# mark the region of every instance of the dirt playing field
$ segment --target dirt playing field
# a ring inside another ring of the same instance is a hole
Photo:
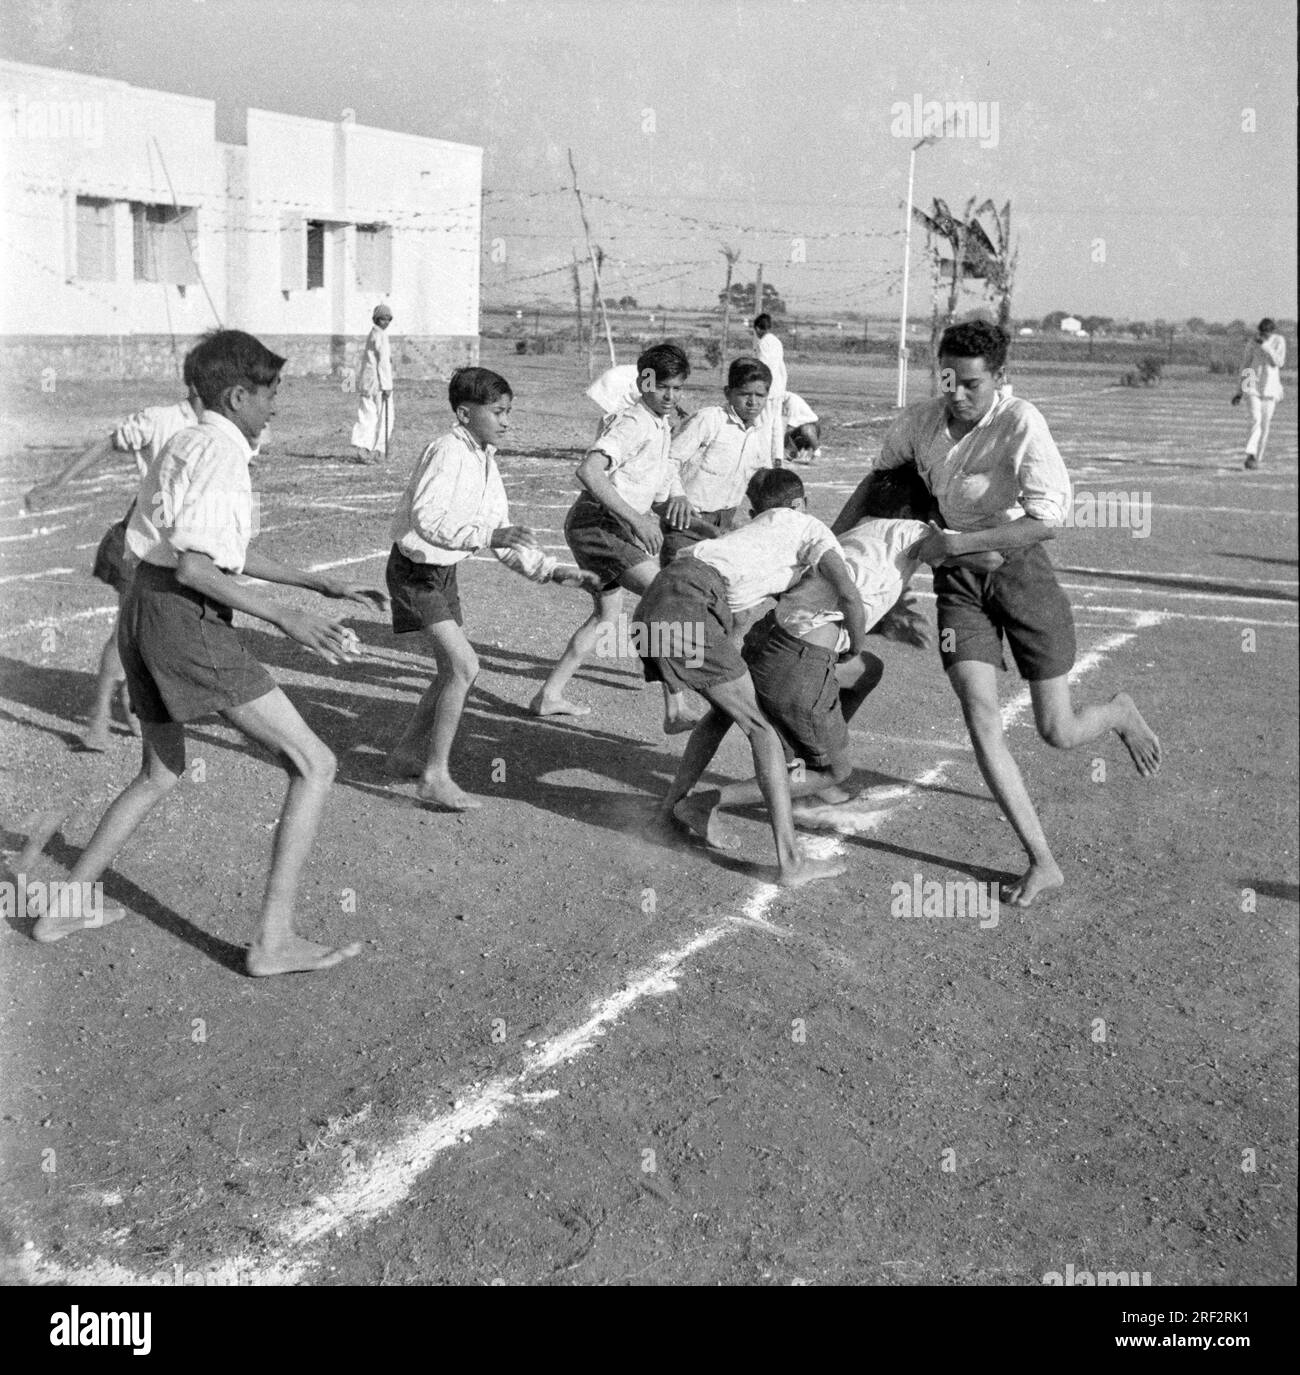
[[[485,557],[461,570],[468,630],[483,662],[461,735],[458,781],[489,804],[459,818],[422,809],[379,766],[431,671],[377,620],[353,619],[366,659],[337,669],[247,621],[246,637],[341,764],[302,900],[302,931],[327,942],[365,941],[363,955],[326,974],[255,982],[241,972],[283,788],[282,773],[212,720],[189,733],[190,776],[107,876],[105,898],[130,909],[126,922],[42,948],[17,916],[3,927],[3,1246],[15,1277],[41,1282],[1032,1284],[1067,1268],[1145,1273],[1153,1284],[1294,1283],[1296,1125],[1297,415],[1294,380],[1277,414],[1266,468],[1240,471],[1246,427],[1224,380],[1190,372],[1147,391],[1114,387],[1114,370],[1017,373],[1017,392],[1042,406],[1079,488],[1129,523],[1065,531],[1050,550],[1077,612],[1079,700],[1130,690],[1163,740],[1164,772],[1144,783],[1115,739],[1065,755],[1039,742],[1018,676],[1003,680],[1010,739],[1068,880],[1064,892],[997,919],[893,916],[895,885],[1010,876],[1022,855],[981,781],[938,655],[872,639],[888,670],[853,732],[863,797],[811,845],[848,856],[848,876],[790,894],[774,887],[770,835],[760,813],[736,819],[744,847],[732,857],[647,837],[645,823],[683,748],[660,733],[660,699],[631,660],[593,661],[572,690],[596,709],[586,723],[532,719],[523,708],[589,604],[577,593],[529,584]],[[15,386],[3,417],[0,540],[5,850],[21,850],[28,816],[65,798],[76,804],[32,879],[62,875],[139,759],[124,729],[107,756],[75,749],[113,596],[88,576],[96,541],[131,499],[127,463],[78,482],[47,513],[24,515],[20,492],[129,410],[174,399],[165,385]],[[391,508],[423,443],[448,427],[443,386],[398,383],[396,450],[381,468],[347,461],[354,400],[326,381],[289,378],[255,482],[262,492],[262,548],[288,561],[382,578]],[[515,517],[558,551],[576,463],[596,424],[575,359],[493,356],[516,386],[515,419],[501,462]],[[824,460],[806,471],[812,511],[829,521],[877,449],[891,412],[892,372],[791,359],[791,383],[824,418]],[[716,762],[718,777],[742,777],[748,753],[733,734]],[[693,378],[690,405],[713,399],[717,373]]]

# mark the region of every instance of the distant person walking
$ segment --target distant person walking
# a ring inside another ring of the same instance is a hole
[[[1244,467],[1248,470],[1256,470],[1262,465],[1272,417],[1277,402],[1284,396],[1279,373],[1286,356],[1286,343],[1272,319],[1266,317],[1260,321],[1254,338],[1248,341],[1244,349],[1238,390],[1231,399],[1233,406],[1238,405],[1244,396],[1247,400],[1251,422]]]
[[[771,315],[765,312],[756,316],[753,323],[758,358],[767,365],[772,374],[772,384],[769,396],[778,403],[788,391],[788,379],[783,346],[780,340],[772,331]]]
[[[357,419],[353,429],[351,441],[360,463],[376,461],[386,455],[393,428],[392,370],[390,346],[387,331],[393,317],[391,309],[382,303],[376,306],[372,314],[373,326],[369,333],[356,377],[356,390],[359,397]]]

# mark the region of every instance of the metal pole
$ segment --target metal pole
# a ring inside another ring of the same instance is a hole
[[[912,203],[914,187],[914,173],[918,144],[914,145],[910,153],[906,200],[904,209],[905,221],[902,292],[898,352],[898,372],[896,398],[896,406],[901,408],[906,404],[908,362],[907,323],[909,288],[910,250],[912,222]]]

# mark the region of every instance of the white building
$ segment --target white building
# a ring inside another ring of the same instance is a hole
[[[477,359],[482,149],[358,125],[348,112],[336,123],[249,109],[243,145],[216,141],[214,102],[43,67],[0,61],[0,157],[4,161],[0,213],[0,354],[24,371],[52,364],[66,375],[175,375],[176,362],[196,336],[220,323],[254,332],[301,372],[349,371],[377,301],[386,300],[394,310],[394,356],[405,376],[436,375]]]
[[[1082,323],[1080,319],[1072,316],[1066,316],[1060,322],[1059,328],[1061,332],[1074,335],[1081,335],[1082,331]]]

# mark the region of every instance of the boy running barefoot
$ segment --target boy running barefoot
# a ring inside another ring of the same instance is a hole
[[[143,736],[143,767],[107,810],[69,876],[71,884],[94,884],[150,812],[179,783],[185,768],[184,723],[218,713],[252,742],[271,750],[290,776],[272,851],[271,870],[246,968],[251,976],[327,969],[360,952],[359,944],[333,950],[297,935],[293,928],[294,899],[334,775],[334,757],[235,634],[230,621],[235,610],[265,621],[335,664],[356,654],[356,635],[342,622],[294,610],[237,581],[238,573],[367,605],[384,605],[384,594],[282,564],[248,549],[255,521],[248,448],[274,414],[283,359],[240,330],[216,330],[190,352],[185,365],[205,410],[201,422],[177,434],[148,467],[127,530],[127,545],[139,562],[122,609],[120,653]],[[83,927],[49,912],[37,921],[33,938],[52,943]],[[118,909],[94,923],[103,926],[123,915]]]
[[[231,627],[234,609],[265,621],[333,663],[356,654],[356,636],[343,622],[296,611],[235,580],[238,574],[371,605],[383,605],[384,594],[286,566],[249,550],[255,510],[248,472],[250,445],[273,415],[283,361],[248,333],[223,329],[208,336],[190,354],[186,366],[205,409],[201,422],[175,436],[148,468],[127,532],[127,545],[139,561],[122,609],[120,652],[143,737],[142,770],[108,808],[69,877],[70,884],[93,885],[150,812],[179,783],[185,768],[185,723],[217,713],[249,739],[273,752],[290,777],[278,826],[261,914],[247,961],[247,973],[257,976],[326,969],[359,952],[359,944],[332,950],[295,934],[295,895],[335,770],[335,760]],[[38,942],[58,941],[87,923],[69,924],[52,911],[38,919],[33,933]],[[119,908],[93,924],[104,925],[123,916]]]
[[[671,444],[670,457],[678,467],[685,496],[691,510],[689,525],[681,530],[664,521],[661,563],[666,566],[684,547],[731,530],[752,475],[772,465],[770,440],[759,423],[767,407],[771,375],[767,366],[755,358],[741,357],[731,363],[724,392],[725,404],[702,407],[680,427]]]
[[[845,786],[853,772],[848,753],[848,724],[882,678],[884,665],[868,651],[850,658],[835,586],[816,572],[780,596],[774,609],[747,634],[743,652],[762,711],[780,731],[788,763],[798,768],[791,780],[792,799],[814,796],[822,806],[794,805],[794,819],[824,820],[823,808],[852,800]],[[863,502],[864,520],[839,538],[845,563],[859,595],[867,634],[890,611],[921,562],[992,569],[1002,563],[999,555],[988,550],[992,537],[984,533],[960,535],[925,522],[932,499],[914,468],[906,467],[876,474]],[[690,794],[674,808],[674,817],[717,846],[732,844],[716,817],[716,809],[754,805],[761,799],[756,784],[752,780]],[[1044,526],[1043,539],[1053,534]]]
[[[935,573],[941,658],[964,714],[982,775],[1029,856],[1029,868],[1009,890],[1008,901],[1026,907],[1041,893],[1064,883],[1003,732],[997,686],[1004,636],[1029,687],[1038,734],[1051,746],[1070,750],[1114,731],[1125,744],[1140,775],[1154,777],[1162,759],[1159,741],[1126,692],[1106,703],[1075,710],[1067,677],[1076,657],[1072,610],[1041,544],[1043,526],[1061,527],[1072,499],[1068,473],[1041,413],[1033,405],[1001,392],[1009,339],[999,327],[981,322],[949,327],[939,342],[942,396],[909,406],[887,433],[877,469],[914,463],[939,504],[945,525],[956,531],[995,534],[1005,562],[994,571],[939,567]],[[857,524],[870,475],[849,500],[832,528],[843,531]]]
[[[676,807],[702,775],[732,725],[737,725],[749,740],[759,794],[768,807],[777,854],[780,884],[793,887],[846,872],[843,862],[817,862],[801,853],[794,830],[789,783],[778,732],[759,707],[753,682],[733,636],[734,617],[785,590],[814,568],[834,587],[853,653],[859,652],[864,631],[862,605],[835,540],[826,526],[805,512],[802,481],[788,469],[762,471],[752,479],[749,490],[753,519],[741,529],[694,544],[657,576],[637,608],[632,627],[648,679],[663,681],[681,690],[692,687],[709,701],[710,711],[691,734],[678,774],[658,810],[661,824],[673,820]]]
[[[497,442],[508,430],[513,398],[509,383],[497,373],[472,366],[456,371],[449,385],[449,403],[458,423],[448,434],[428,445],[415,467],[392,524],[387,578],[395,634],[422,634],[438,669],[387,762],[392,772],[403,777],[419,777],[418,797],[425,802],[454,812],[479,808],[484,804],[459,788],[449,773],[450,754],[468,694],[479,672],[478,659],[463,629],[456,567],[472,553],[489,546],[501,561],[530,580],[584,588],[594,596],[598,593],[598,579],[542,553],[532,530],[510,524],[506,494],[495,460]]]
[[[657,510],[671,529],[686,529],[692,513],[670,452],[672,434],[670,422],[690,370],[686,354],[675,344],[663,343],[646,350],[637,360],[640,401],[603,421],[591,450],[577,468],[577,477],[584,490],[567,515],[564,532],[578,567],[595,575],[600,587],[593,613],[576,632],[529,708],[538,716],[587,716],[592,710],[563,696],[571,678],[604,637],[609,635],[622,608],[621,588],[643,594],[658,573],[663,537]],[[683,695],[665,683],[665,734],[689,731],[697,721],[687,714]]]
[[[33,487],[25,496],[26,509],[35,512],[50,504],[56,493],[74,478],[116,452],[132,453],[141,479],[173,435],[198,423],[202,407],[189,375],[184,376],[188,397],[175,405],[147,408],[123,421],[108,436],[88,448],[59,473]],[[115,694],[133,735],[140,735],[139,723],[128,705],[125,676],[117,646],[122,604],[134,566],[126,547],[126,530],[136,504],[134,500],[123,518],[107,530],[97,548],[91,575],[113,589],[118,598],[118,613],[100,655],[94,703],[81,742],[85,749],[99,753],[110,749],[112,708]]]

